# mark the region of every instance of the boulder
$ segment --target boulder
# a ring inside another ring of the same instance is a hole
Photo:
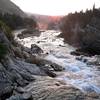
[[[55,71],[63,71],[64,69],[65,68],[55,63],[52,63],[51,66]]]
[[[71,52],[70,54],[76,56],[82,56],[80,55],[88,56],[92,56],[92,54],[81,48],[82,49],[76,49],[76,50]]]
[[[40,47],[35,44],[31,44],[31,52],[34,54],[39,54],[43,53],[43,51]]]
[[[87,94],[84,93],[80,90],[76,88],[70,84],[65,84],[65,83],[55,79],[53,79],[49,77],[43,77],[39,76],[41,77],[36,77],[36,81],[32,83],[31,83],[27,86],[25,87],[25,91],[26,89],[29,93],[30,91],[32,92],[32,96],[34,99],[35,100],[98,100],[100,99],[100,95],[98,94],[93,93]]]
[[[7,99],[8,100],[33,100],[31,93],[22,93],[24,94],[14,95]]]
[[[23,37],[24,39],[23,34],[19,34],[16,36],[20,39],[23,39]]]
[[[40,67],[35,64],[30,64],[30,63],[27,63],[23,61],[16,60],[16,62],[15,62],[17,64],[18,68],[17,68],[20,72],[18,73],[23,74],[23,77],[24,77],[24,74],[27,74],[28,75],[31,77],[32,75],[45,75],[45,73],[40,69]],[[29,75],[30,74],[30,75]]]
[[[27,29],[23,31],[22,30],[21,34],[18,34],[17,37],[21,39],[22,39],[33,36],[40,36],[40,32],[41,33],[39,30],[35,29]]]
[[[56,77],[57,76],[55,72],[51,70],[51,68],[47,66],[41,66],[41,68],[48,76],[52,77]]]
[[[7,72],[3,65],[0,63],[0,98],[3,100],[12,95],[13,90],[13,86],[11,81],[10,78],[9,72]]]
[[[26,52],[30,54],[31,53],[31,49],[22,45],[19,46],[21,46],[21,50]]]
[[[21,93],[21,94],[26,92],[26,90],[22,87],[17,87],[16,90],[16,92]]]
[[[30,57],[30,54],[24,51],[22,53],[24,58],[26,59]]]
[[[13,45],[13,51],[16,57],[23,58],[23,55],[21,49],[18,47],[14,47]]]
[[[49,70],[54,69],[54,71],[63,71],[65,68],[64,67],[60,65],[55,62],[48,60],[45,58],[45,59],[42,57],[37,57],[39,56],[35,57],[35,61],[34,61],[36,64],[42,66],[40,65],[47,67]]]
[[[87,59],[87,64],[89,65],[100,66],[100,55],[96,55],[92,57]]]

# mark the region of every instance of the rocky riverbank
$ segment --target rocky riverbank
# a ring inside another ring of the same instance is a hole
[[[66,55],[65,56],[61,55],[59,57],[59,49],[60,51],[65,50],[66,52],[66,46],[62,46],[64,45],[57,39],[56,40],[60,42],[55,42],[55,38],[53,38],[53,40],[51,36],[55,33],[54,32],[53,30],[50,37],[47,36],[47,38],[45,34],[45,40],[47,40],[45,43],[49,45],[44,44],[47,46],[43,46],[44,45],[41,36],[40,38],[42,42],[39,43],[40,44],[39,46],[37,45],[39,40],[39,36],[37,41],[32,43],[29,49],[29,44],[26,48],[24,43],[24,39],[22,39],[23,42],[21,42],[17,41],[16,45],[14,45],[8,40],[3,32],[0,32],[0,42],[6,44],[9,50],[9,51],[5,56],[0,62],[0,99],[3,100],[99,100],[100,98],[99,93],[95,93],[97,92],[91,90],[91,92],[84,92],[82,91],[78,88],[73,85],[74,84],[67,83],[63,80],[60,80],[58,79],[61,74],[65,72],[66,68],[62,62],[61,58],[65,59],[64,58],[68,60],[70,56]],[[55,54],[52,50],[55,49],[56,46]],[[49,41],[48,38],[49,38],[51,37],[52,41],[51,40]],[[57,45],[52,45],[53,41],[54,43]],[[53,54],[55,58],[54,60],[53,56],[50,54]],[[50,42],[52,43],[50,44],[47,43]],[[59,43],[60,44],[57,44],[55,43]],[[42,47],[40,46],[42,44]],[[49,35],[49,30],[48,33]],[[50,47],[53,46],[52,48]]]
[[[11,44],[9,40],[8,40],[4,34],[4,33],[1,32],[0,35],[2,38],[0,40],[7,45],[9,49],[9,53],[2,59],[1,58],[0,65],[0,96],[1,100],[4,100],[10,97],[10,96],[19,94],[20,92],[19,88],[25,87],[27,85],[31,82],[33,82],[37,79],[33,76],[35,75],[40,76],[45,76],[56,77],[56,75],[55,71],[59,71],[63,70],[62,66],[60,66],[55,63],[53,63],[49,61],[42,59],[38,54],[42,53],[43,52],[42,49],[35,45],[32,45],[30,50],[29,48],[28,48],[16,43],[16,46]],[[37,55],[38,56],[34,55],[37,54]],[[22,98],[18,99],[19,100]],[[52,72],[51,70],[52,68]]]
[[[90,10],[86,10],[85,12],[80,11],[82,12],[77,12],[66,15],[68,16],[63,17],[60,24],[60,28],[62,32],[60,35],[60,36],[64,38],[66,42],[78,48],[78,50],[76,52],[77,56],[78,55],[81,53],[92,55],[92,56],[96,54],[99,55],[100,55],[100,26],[99,28],[100,24],[100,9],[95,8],[95,4],[93,7],[94,8]]]
[[[21,34],[18,34],[18,37],[21,39],[26,38],[32,36],[40,36],[40,32],[41,33],[38,29],[30,29],[32,28],[23,30]]]

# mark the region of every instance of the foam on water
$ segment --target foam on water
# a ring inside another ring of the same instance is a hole
[[[40,46],[45,52],[49,52],[49,55],[46,56],[45,59],[49,60],[58,64],[64,67],[65,67],[65,71],[61,72],[63,73],[57,77],[57,79],[62,80],[69,84],[71,84],[82,91],[83,92],[93,92],[100,93],[100,80],[98,80],[98,79],[100,72],[95,69],[92,66],[90,67],[86,64],[80,61],[76,60],[76,57],[71,55],[70,56],[70,51],[73,51],[74,49],[73,47],[69,46],[70,45],[64,43],[62,38],[59,38],[56,36],[60,34],[60,32],[52,31],[48,30],[50,31],[46,31],[42,33],[39,37],[31,37],[20,40],[21,44],[23,44],[25,46],[30,47],[32,43],[33,44],[36,44]],[[40,41],[39,43],[37,42]]]

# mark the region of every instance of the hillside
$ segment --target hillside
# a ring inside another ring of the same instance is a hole
[[[25,16],[25,13],[17,6],[12,2],[9,0],[0,0],[0,12],[3,13],[16,14],[16,15]]]
[[[64,37],[65,41],[70,44],[80,48],[83,50],[81,51],[84,51],[94,55],[95,54],[100,54],[100,10],[95,8],[95,5],[92,10],[87,10],[85,13],[83,12],[82,11],[78,13],[78,12],[72,14],[71,12],[69,15],[68,15],[64,17],[63,18],[61,21],[60,26],[60,30],[61,28],[62,34],[59,36]]]
[[[97,8],[89,11],[72,14],[66,16],[61,20],[62,17],[63,16],[49,16],[39,15],[33,14],[28,17],[23,17],[23,12],[15,5],[9,0],[1,0],[0,4],[1,9],[0,16],[0,100],[100,100],[100,56],[98,55],[91,57],[83,56],[73,56],[70,52],[76,49],[64,42],[62,38],[58,37],[61,32],[57,30],[60,22],[62,34],[61,35],[65,38],[68,43],[72,44],[76,44],[82,48],[86,48],[87,47],[94,52],[94,51],[100,51],[99,46],[100,48],[100,34],[99,36],[100,30],[100,12]],[[38,30],[38,24],[40,28],[47,30]]]

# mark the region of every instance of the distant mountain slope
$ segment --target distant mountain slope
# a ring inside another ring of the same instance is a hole
[[[45,15],[35,14],[27,13],[27,15],[34,19],[36,19],[37,22],[40,29],[58,29],[58,24],[60,20],[63,16],[55,16]]]
[[[16,14],[16,15],[25,16],[25,13],[17,6],[12,2],[9,0],[0,0],[0,12],[3,13]]]

